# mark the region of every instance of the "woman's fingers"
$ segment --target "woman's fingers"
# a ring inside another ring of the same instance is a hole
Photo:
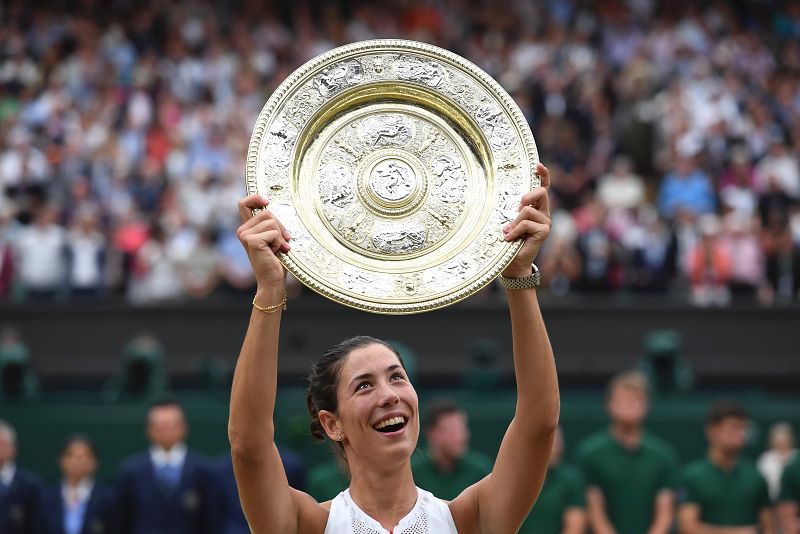
[[[540,179],[540,184],[542,188],[548,189],[550,185],[550,176],[549,171],[546,166],[541,163],[537,163],[536,168],[536,174],[538,174]]]
[[[250,228],[243,232],[245,239],[251,235],[259,235],[268,232],[275,231],[277,236],[276,243],[271,243],[270,246],[274,251],[280,250],[286,252],[291,248],[285,237],[286,232],[277,220],[278,219],[271,219],[261,220]]]
[[[249,250],[259,251],[260,250],[265,250],[268,248],[274,253],[281,251],[281,247],[289,245],[282,240],[280,231],[276,228],[274,229],[261,232],[248,234],[245,238],[245,244]]]
[[[523,195],[517,210],[521,212],[524,207],[531,206],[542,212],[549,217],[549,200],[547,190],[543,187],[537,187]]]
[[[269,220],[274,220],[280,229],[282,235],[285,240],[291,239],[291,233],[287,230],[276,216],[270,211],[266,209],[262,209],[261,211],[253,216],[252,215],[247,217],[237,231],[240,235],[244,232],[249,230],[264,221]],[[244,217],[242,209],[247,210],[252,212],[250,207],[243,206],[244,199],[240,202],[240,216]],[[264,207],[268,206],[268,201],[264,199]]]
[[[268,205],[268,201],[257,194],[252,194],[238,201],[238,206],[241,222],[245,223],[253,217],[253,210],[258,209],[262,209]]]
[[[531,237],[537,241],[543,241],[549,234],[551,225],[549,223],[543,223],[530,220],[523,220],[506,233],[504,237],[505,241],[512,241],[521,237]]]

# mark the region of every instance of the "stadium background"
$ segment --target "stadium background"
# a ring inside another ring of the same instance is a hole
[[[169,391],[185,405],[191,426],[190,445],[209,455],[225,454],[230,375],[246,324],[253,287],[236,235],[236,201],[243,193],[244,156],[254,119],[272,90],[300,63],[334,46],[367,38],[400,37],[430,42],[463,55],[501,81],[528,117],[543,160],[553,173],[554,232],[538,262],[546,279],[541,299],[557,356],[563,392],[562,415],[568,450],[583,436],[604,426],[603,387],[611,374],[642,365],[661,387],[653,401],[649,428],[675,444],[684,462],[703,454],[702,420],[709,402],[725,395],[742,400],[755,417],[749,453],[764,450],[766,426],[781,419],[800,426],[798,334],[800,269],[800,38],[800,3],[779,1],[695,2],[622,1],[470,2],[462,0],[370,2],[2,2],[0,36],[0,324],[4,325],[0,345],[0,417],[18,427],[21,464],[55,481],[57,449],[66,433],[84,430],[97,441],[102,459],[101,478],[113,480],[118,460],[146,446],[142,430],[147,402]],[[368,333],[400,342],[413,357],[422,403],[444,394],[460,400],[470,412],[474,448],[493,454],[513,410],[509,330],[501,293],[493,286],[455,307],[419,316],[387,318],[341,309],[295,284],[284,320],[277,415],[279,441],[303,453],[310,466],[329,454],[307,437],[301,376],[323,349],[348,334]],[[697,269],[702,250],[713,250],[712,269]]]

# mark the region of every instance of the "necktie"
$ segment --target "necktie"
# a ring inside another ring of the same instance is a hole
[[[167,493],[173,492],[177,486],[180,478],[180,469],[176,466],[167,464],[162,466],[158,469],[158,480],[163,490]]]

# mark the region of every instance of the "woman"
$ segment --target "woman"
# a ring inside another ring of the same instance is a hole
[[[107,533],[111,531],[110,516],[113,502],[111,490],[94,480],[94,476],[98,466],[98,454],[93,441],[87,436],[80,434],[74,434],[67,437],[62,447],[59,462],[62,475],[61,483],[49,489],[45,497],[48,523],[45,532],[55,534]]]
[[[253,531],[258,534],[433,533],[516,533],[538,495],[545,474],[559,411],[558,385],[552,353],[534,289],[508,289],[518,396],[515,414],[502,443],[492,473],[449,502],[442,501],[415,487],[409,462],[419,435],[418,399],[397,354],[384,342],[362,337],[344,341],[325,354],[312,373],[309,398],[313,434],[333,440],[344,454],[351,474],[350,488],[331,501],[319,503],[288,485],[274,441],[273,411],[275,406],[278,339],[286,272],[274,253],[289,251],[291,235],[267,209],[268,202],[255,194],[238,202],[242,222],[237,235],[246,249],[259,286],[233,381],[229,430],[233,462],[243,508]],[[550,217],[547,189],[550,183],[548,170],[540,164],[536,166],[543,185],[522,196],[518,217],[502,229],[506,241],[524,238],[522,250],[502,273],[505,278],[522,278],[530,275],[532,262],[550,231]],[[253,209],[263,210],[253,217]]]

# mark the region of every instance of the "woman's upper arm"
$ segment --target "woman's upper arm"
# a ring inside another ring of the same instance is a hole
[[[239,457],[233,451],[233,461],[241,504],[251,530],[255,534],[269,534],[277,532],[289,534],[311,533],[316,534],[323,533],[328,514],[327,510],[307,494],[291,488],[288,483],[277,449],[274,445],[259,458]]]

